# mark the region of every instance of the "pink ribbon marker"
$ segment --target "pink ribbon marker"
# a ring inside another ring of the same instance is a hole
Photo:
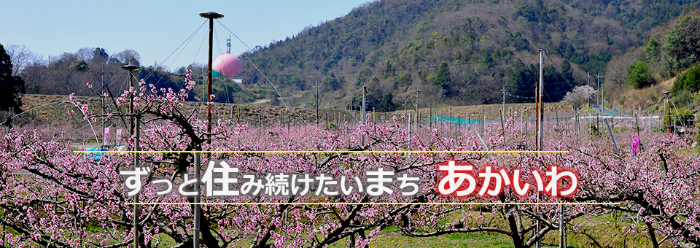
[[[110,137],[110,127],[106,127],[104,130],[104,134],[103,141],[104,145],[109,145]]]
[[[632,139],[633,145],[632,143],[633,152],[633,156],[636,156],[637,153],[640,140],[639,137],[635,136],[633,136]]]

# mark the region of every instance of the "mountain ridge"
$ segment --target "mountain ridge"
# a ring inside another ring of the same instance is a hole
[[[395,109],[406,101],[415,102],[414,90],[418,87],[423,95],[419,101],[428,104],[484,104],[500,102],[502,82],[509,80],[508,71],[518,59],[524,60],[542,47],[557,61],[570,61],[571,72],[558,72],[562,78],[572,78],[574,82],[553,82],[567,85],[554,89],[557,94],[552,100],[557,101],[574,86],[584,83],[584,71],[603,71],[613,55],[620,54],[644,44],[644,31],[669,21],[678,16],[682,9],[692,5],[691,1],[677,1],[666,3],[643,1],[431,1],[406,1],[384,0],[369,3],[354,9],[347,15],[311,28],[304,29],[299,34],[246,53],[268,76],[272,82],[280,86],[282,96],[303,93],[311,100],[315,99],[313,87],[317,81],[322,84],[322,106],[342,107],[350,105],[355,109],[362,84],[368,86],[370,106],[387,111]],[[247,65],[242,76],[246,84],[263,84],[262,78]],[[435,78],[443,62],[448,65],[448,77]],[[637,13],[653,13],[663,13],[655,16],[641,16]],[[519,94],[518,90],[511,81],[510,90]],[[553,68],[561,70],[563,63],[556,63]],[[403,94],[411,92],[410,96],[405,100]],[[309,101],[300,104],[316,104]]]

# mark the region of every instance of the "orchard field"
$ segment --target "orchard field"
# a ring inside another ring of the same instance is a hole
[[[134,242],[134,218],[137,223],[139,247],[192,247],[194,204],[139,205],[136,218],[133,204],[121,172],[134,170],[135,161],[149,172],[143,178],[138,203],[192,203],[196,197],[179,195],[178,187],[194,174],[194,154],[173,151],[325,151],[321,153],[273,153],[251,152],[203,154],[200,175],[204,175],[208,161],[222,161],[238,169],[238,182],[244,181],[239,174],[274,175],[281,173],[301,175],[325,175],[335,178],[365,174],[380,168],[419,178],[417,193],[406,196],[398,192],[399,180],[387,184],[394,193],[377,196],[358,191],[334,195],[321,194],[289,195],[250,194],[238,196],[209,196],[203,183],[200,216],[201,245],[208,247],[426,247],[478,246],[487,247],[533,247],[538,240],[546,246],[557,246],[559,225],[565,226],[569,247],[700,247],[700,184],[700,158],[694,147],[696,129],[686,123],[673,123],[675,132],[670,134],[662,121],[643,115],[607,119],[588,114],[560,113],[544,120],[543,150],[569,153],[465,153],[457,151],[535,151],[535,122],[514,110],[503,119],[467,125],[462,123],[410,121],[403,115],[392,115],[367,122],[334,120],[320,124],[271,121],[255,127],[237,123],[235,119],[220,117],[215,110],[210,133],[206,120],[183,108],[183,101],[195,83],[190,81],[187,88],[177,92],[140,83],[140,88],[125,92],[115,100],[120,110],[108,110],[104,116],[99,109],[71,96],[71,108],[64,113],[72,120],[99,127],[99,119],[103,117],[120,124],[119,118],[136,119],[140,127],[138,136],[110,137],[110,143],[121,142],[127,150],[166,151],[158,153],[122,153],[104,154],[99,161],[73,150],[83,150],[93,141],[75,142],[95,134],[96,144],[105,138],[89,129],[72,130],[75,126],[27,124],[4,130],[0,148],[0,195],[2,247],[130,247]],[[508,187],[495,196],[442,196],[437,190],[441,173],[436,167],[450,160],[473,165],[475,171],[483,171],[486,167],[507,171],[522,170],[522,181],[533,182],[532,171],[546,172],[553,166],[574,172],[578,177],[578,189],[568,197],[551,197],[547,192],[535,193],[532,189],[523,196]],[[161,179],[173,181],[173,192],[159,195],[162,187],[154,182]],[[132,95],[134,99],[134,115],[125,115]],[[633,156],[633,135],[640,138],[638,152]],[[571,205],[510,204],[502,203],[566,203]],[[286,203],[282,204],[212,204],[208,203]],[[194,184],[187,184],[183,189],[191,192]],[[447,151],[414,153],[408,151]],[[395,151],[362,153],[357,151]],[[408,204],[375,204],[371,203],[412,203]]]

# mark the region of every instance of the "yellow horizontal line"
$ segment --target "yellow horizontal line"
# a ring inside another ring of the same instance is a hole
[[[484,203],[461,203],[457,202],[445,203],[422,203],[400,202],[385,202],[367,203],[347,202],[343,203],[333,202],[297,202],[295,203],[279,202],[216,202],[190,203],[186,202],[173,203],[163,202],[156,202],[152,203],[124,203],[127,205],[620,205],[620,203],[492,203],[488,202]]]
[[[569,151],[77,151],[77,150],[73,153],[569,153]]]

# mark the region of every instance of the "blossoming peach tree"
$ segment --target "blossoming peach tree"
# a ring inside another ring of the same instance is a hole
[[[455,233],[490,232],[511,237],[514,247],[530,247],[547,234],[558,229],[561,221],[569,231],[577,231],[585,222],[572,221],[614,211],[627,212],[647,228],[629,228],[629,232],[644,230],[655,247],[667,242],[677,245],[699,246],[699,157],[689,147],[688,141],[678,136],[654,135],[636,157],[614,151],[605,139],[584,140],[571,126],[557,127],[559,136],[545,144],[546,150],[570,152],[545,154],[519,153],[509,154],[461,153],[456,151],[503,150],[532,150],[529,138],[519,132],[521,124],[510,118],[503,126],[485,132],[485,143],[469,128],[451,132],[446,128],[414,128],[410,135],[403,118],[396,118],[381,124],[346,124],[328,131],[313,125],[285,128],[275,126],[265,129],[236,124],[229,120],[215,120],[211,133],[207,133],[207,122],[183,111],[182,103],[195,84],[188,78],[186,88],[176,92],[140,82],[139,87],[123,92],[115,102],[124,109],[132,96],[135,115],[142,123],[139,145],[142,150],[164,152],[107,154],[97,160],[73,152],[69,140],[48,138],[43,130],[16,130],[4,136],[0,144],[0,200],[3,246],[80,247],[84,246],[128,247],[137,236],[142,247],[158,247],[166,236],[184,248],[193,243],[193,205],[194,197],[181,192],[193,192],[194,154],[174,151],[338,151],[325,153],[269,153],[251,152],[203,154],[202,176],[221,171],[208,167],[223,164],[236,170],[230,177],[236,180],[237,194],[213,195],[209,193],[233,190],[215,180],[202,182],[201,243],[207,247],[249,246],[254,247],[322,247],[339,242],[364,248],[387,227],[396,226],[404,235],[418,237],[437,236]],[[295,176],[326,177],[331,187],[317,191],[314,187],[304,194],[281,193],[280,185],[266,185],[278,175]],[[140,205],[139,216],[134,216],[132,190],[127,185],[124,171],[134,171],[134,155],[148,172],[140,179],[139,203],[177,203]],[[576,190],[565,196],[556,193],[572,186],[573,180],[560,180],[547,187],[552,180],[547,178],[553,167],[576,174]],[[379,171],[392,171],[393,177],[382,183],[380,195],[370,184],[370,175]],[[562,216],[557,205],[510,205],[501,203],[537,203],[617,203],[597,205],[567,205]],[[74,114],[81,114],[87,121],[101,117],[71,96],[77,108]],[[401,190],[404,176],[414,178],[412,191]],[[125,143],[132,150],[137,141],[134,134]],[[132,231],[134,217],[140,225],[136,236]],[[164,179],[172,183],[168,188],[158,182]],[[397,151],[393,152],[360,153],[356,151]],[[454,165],[463,167],[450,171],[444,169]],[[461,169],[461,177],[448,177]],[[110,118],[123,112],[106,113]],[[405,151],[449,151],[415,153]]]

